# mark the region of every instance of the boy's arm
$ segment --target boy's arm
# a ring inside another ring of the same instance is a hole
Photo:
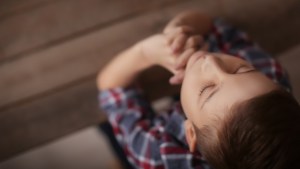
[[[137,44],[118,55],[102,70],[97,79],[97,87],[101,90],[118,87],[125,87],[132,83],[137,75],[142,71],[154,65],[159,65],[167,69],[174,74],[178,74],[182,76],[183,72],[178,69],[175,69],[176,65],[176,58],[177,56],[171,56],[168,46],[168,40],[162,40],[162,35],[155,35]],[[187,26],[191,27],[195,30],[194,34],[204,34],[208,32],[212,24],[212,18],[206,14],[202,13],[198,11],[188,11],[182,13],[178,15],[173,19],[169,23],[163,32],[171,31],[180,26]],[[190,37],[186,44],[187,48],[193,48],[197,44],[198,36],[192,37],[189,35],[185,37]],[[169,83],[176,84],[177,79],[172,78],[171,82]],[[176,34],[170,33],[176,37],[181,37]],[[185,41],[180,43],[185,44]],[[193,51],[189,52],[192,53]]]
[[[138,44],[133,46],[122,52],[113,59],[99,74],[97,80],[97,85],[99,89],[99,90],[103,90],[112,88],[121,87],[125,87],[129,85],[135,78],[140,72],[146,69],[151,66],[150,62],[149,62],[142,56],[140,47]]]
[[[102,90],[119,87],[125,87],[131,84],[135,79],[139,73],[148,68],[155,65],[158,65],[166,69],[172,73],[176,74],[181,71],[175,70],[175,64],[177,56],[171,53],[167,45],[167,40],[165,36],[161,34],[157,34],[149,37],[144,40],[139,42],[116,56],[114,58],[99,74],[97,80],[97,85],[100,91]]]
[[[171,114],[166,114],[161,117],[157,117],[154,113],[148,101],[144,99],[143,95],[140,90],[136,90],[136,88],[126,88],[135,78],[143,70],[154,65],[159,65],[171,71],[174,71],[172,64],[175,59],[168,51],[165,37],[161,35],[155,35],[137,44],[116,56],[102,71],[99,75],[98,80],[98,86],[101,91],[99,96],[101,107],[107,115],[109,121],[113,128],[117,139],[125,151],[127,156],[137,168],[143,168],[146,166],[156,169],[163,168],[166,163],[171,163],[176,162],[180,166],[193,164],[194,159],[187,157],[191,157],[191,153],[177,141],[173,140],[173,135],[165,131],[166,126],[174,126],[169,124],[174,124],[180,118],[171,116]],[[173,151],[178,151],[180,154],[179,158],[164,159],[169,155],[172,156]],[[161,148],[162,143],[166,146]],[[182,117],[182,121],[185,119]]]
[[[165,36],[161,34],[156,34],[158,35],[153,35],[137,43],[131,47],[114,57],[114,59],[110,62],[108,64],[99,74],[97,80],[98,89],[102,90],[119,87],[125,87],[131,84],[135,79],[139,73],[152,66],[157,65],[161,66],[166,69],[173,73],[176,73],[174,66],[175,61],[175,57],[168,50]]]

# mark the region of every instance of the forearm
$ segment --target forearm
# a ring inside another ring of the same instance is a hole
[[[169,28],[167,27],[182,26],[189,26],[195,29],[196,33],[201,34],[205,34],[209,32],[211,28],[213,21],[212,17],[202,12],[194,10],[189,10],[191,11],[185,11],[177,15],[174,19],[170,21],[166,28],[167,29]]]
[[[122,52],[113,59],[99,74],[97,80],[97,85],[99,89],[99,90],[103,90],[112,88],[121,87],[125,87],[131,84],[135,79],[138,74],[142,71],[150,67],[151,66],[149,62],[145,61],[141,55],[141,52],[139,46],[135,45]]]

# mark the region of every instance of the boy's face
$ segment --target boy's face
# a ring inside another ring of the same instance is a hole
[[[206,125],[209,126],[214,125],[215,122],[214,118],[222,119],[230,109],[234,105],[271,91],[276,89],[277,85],[261,73],[255,70],[253,66],[241,59],[223,54],[206,53],[202,52],[197,52],[190,58],[186,67],[185,77],[184,78],[181,91],[181,101],[183,108],[188,120],[192,122],[198,129]]]

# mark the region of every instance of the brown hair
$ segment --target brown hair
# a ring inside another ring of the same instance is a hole
[[[296,100],[289,94],[281,90],[277,90],[254,98],[236,106],[223,120],[220,127],[204,127],[197,131],[197,138],[199,147],[201,152],[208,162],[211,165],[216,169],[300,169],[300,107]]]

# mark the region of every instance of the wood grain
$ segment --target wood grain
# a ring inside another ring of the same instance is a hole
[[[160,10],[134,18],[94,32],[90,33],[54,47],[36,53],[26,57],[23,57],[13,62],[3,64],[0,68],[0,89],[1,93],[0,98],[0,107],[6,106],[18,101],[52,90],[60,86],[96,73],[108,60],[118,52],[139,40],[149,35],[160,31],[170,17],[179,11],[200,4],[199,2],[194,1],[182,4],[172,7],[165,10]]]
[[[34,147],[40,146],[48,142],[81,129],[85,127],[98,124],[106,120],[104,113],[100,111],[98,100],[97,101],[98,93],[95,80],[96,75],[91,76],[76,83],[57,90],[46,97],[39,98],[2,112],[0,112],[0,130],[1,134],[0,145],[0,162],[19,153]],[[178,93],[179,89],[179,86],[170,87],[168,84],[168,78],[170,74],[166,71],[159,67],[155,67],[143,73],[140,79],[141,85],[145,89],[148,100],[154,100],[160,97]]]
[[[13,62],[7,62],[0,67],[0,82],[1,100],[2,108],[0,112],[0,131],[2,134],[0,142],[0,161],[27,150],[34,147],[42,145],[50,141],[88,126],[95,125],[106,119],[99,110],[97,100],[97,93],[95,78],[97,73],[105,63],[109,61],[113,55],[144,37],[159,31],[170,17],[179,11],[186,8],[198,5],[198,2],[193,1],[166,8],[158,9],[150,13],[135,17],[100,30],[95,31],[91,33],[83,35],[73,40],[34,54],[24,57],[18,59]],[[142,83],[147,91],[150,99],[154,99],[178,90],[178,88],[171,88],[163,83],[167,84],[167,78],[162,83],[162,77],[168,77],[168,73],[158,70],[153,72],[149,70],[142,77]],[[9,106],[4,105],[12,102],[16,103]],[[25,99],[20,101],[16,99]],[[158,96],[158,91],[161,91]]]
[[[97,124],[102,120],[104,120],[104,116],[99,111],[97,103],[97,92],[94,79],[63,90],[59,90],[47,96],[22,105],[0,113],[0,130],[1,134],[0,145],[0,161],[4,160],[18,153],[65,135],[78,130],[84,127]]]
[[[41,5],[43,5],[48,2],[50,3],[56,1],[56,0],[48,0],[1,0],[0,3],[0,19],[6,18],[13,15],[20,14],[37,7]]]
[[[63,0],[59,1],[54,1],[38,8],[36,8],[19,15],[12,16],[4,20],[0,20],[0,61],[11,59],[15,56],[21,56],[44,48],[50,45],[54,45],[59,42],[71,39],[85,33],[127,18],[131,16],[139,14],[154,8],[161,8],[159,7],[181,0],[166,0],[162,1],[158,0],[154,0],[150,1],[146,0],[112,0],[108,1],[102,0]]]
[[[252,38],[256,41],[265,49],[273,54],[278,54],[300,43],[300,34],[298,33],[300,28],[300,11],[299,13],[300,5],[300,0],[265,0],[263,1],[259,0],[245,1],[242,2],[238,0],[223,0],[222,8],[224,16],[227,20],[241,28],[250,34]]]
[[[300,66],[299,68],[300,59],[299,55],[300,51],[300,44],[297,45],[297,46],[283,53],[279,56],[278,57],[280,62],[284,68],[285,68],[289,75],[290,83],[291,81],[292,91],[293,89],[292,93],[295,97],[297,100],[299,104],[300,102],[300,72]]]

